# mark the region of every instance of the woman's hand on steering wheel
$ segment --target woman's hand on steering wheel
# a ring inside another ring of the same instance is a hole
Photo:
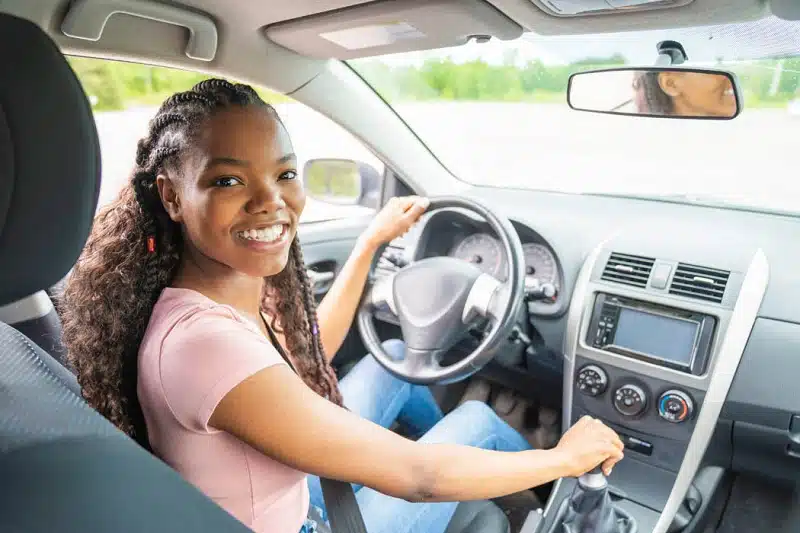
[[[362,236],[366,244],[374,249],[404,234],[414,225],[431,203],[427,198],[418,196],[392,197],[372,220]]]

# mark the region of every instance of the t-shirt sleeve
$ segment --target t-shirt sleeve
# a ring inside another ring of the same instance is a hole
[[[166,336],[162,345],[160,359],[160,377],[166,401],[179,423],[190,430],[200,432],[214,432],[208,423],[216,407],[226,394],[247,378],[268,367],[286,363],[269,341],[235,317],[231,310],[221,306],[192,312],[181,320]]]

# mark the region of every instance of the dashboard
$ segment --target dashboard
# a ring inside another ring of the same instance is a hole
[[[624,438],[627,458],[616,466],[610,482],[629,495],[628,504],[653,531],[665,533],[676,510],[691,518],[680,498],[697,488],[705,501],[712,497],[714,472],[754,473],[781,482],[800,483],[800,395],[794,394],[800,370],[800,290],[796,267],[800,262],[800,217],[738,209],[724,209],[666,201],[474,186],[463,194],[511,221],[524,247],[529,285],[549,283],[558,288],[552,299],[527,301],[528,342],[538,343],[535,349],[521,347],[523,356],[506,359],[501,352],[482,370],[484,377],[562,411],[562,428],[586,414],[602,419]],[[467,261],[502,280],[507,266],[488,224],[471,214],[453,209],[429,212],[406,234],[389,244],[378,260],[372,276],[399,271],[405,264],[425,257],[448,256]],[[327,249],[338,246],[344,256],[366,222],[345,222],[307,236],[305,243],[316,239]],[[551,502],[569,494],[570,484],[564,480]],[[397,334],[390,324],[387,334]]]
[[[615,484],[642,488],[639,504],[657,512],[676,505],[675,496],[703,463],[795,482],[800,480],[800,398],[790,393],[800,372],[800,287],[794,266],[800,261],[800,247],[793,246],[800,231],[800,219],[772,214],[634,199],[485,188],[475,189],[468,195],[510,218],[523,244],[528,278],[557,287],[554,299],[528,303],[528,319],[536,334],[558,358],[563,426],[586,414],[603,419],[625,438],[629,460],[615,469]],[[464,212],[438,211],[426,216],[417,228],[390,246],[381,261],[395,253],[409,260],[444,255],[466,260],[502,280],[507,268],[499,243],[483,222]],[[538,387],[535,378],[547,368],[535,356],[521,369],[532,378],[527,387]],[[526,381],[517,381],[517,390],[524,390]]]

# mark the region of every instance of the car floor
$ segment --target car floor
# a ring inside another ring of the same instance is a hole
[[[739,475],[734,481],[729,498],[716,530],[712,528],[706,533],[749,533],[753,532],[766,533],[800,533],[800,487],[780,485],[772,481],[749,475]]]

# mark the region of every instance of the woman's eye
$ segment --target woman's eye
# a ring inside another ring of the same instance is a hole
[[[279,180],[293,180],[297,178],[297,172],[293,170],[291,170],[283,173],[279,176]]]
[[[214,187],[231,187],[241,183],[240,179],[230,176],[221,177],[216,179],[213,183]]]

